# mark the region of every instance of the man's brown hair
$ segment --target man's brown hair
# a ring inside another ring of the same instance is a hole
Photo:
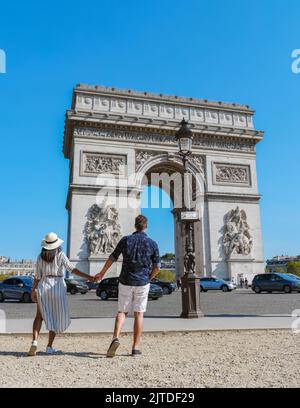
[[[138,232],[140,232],[146,229],[148,224],[148,220],[145,216],[141,215],[138,215],[135,219],[135,227]]]

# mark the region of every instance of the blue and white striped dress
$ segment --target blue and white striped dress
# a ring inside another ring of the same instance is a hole
[[[67,296],[66,284],[64,280],[64,271],[66,270],[71,273],[75,267],[71,264],[67,257],[63,252],[59,252],[51,263],[48,263],[42,259],[40,254],[37,259],[35,278],[39,280],[37,291],[38,302],[47,330],[57,333],[61,333],[65,331],[71,323]]]

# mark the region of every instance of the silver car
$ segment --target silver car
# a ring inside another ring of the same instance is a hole
[[[205,277],[200,279],[200,288],[202,292],[206,292],[209,290],[221,290],[224,292],[229,292],[236,289],[236,285],[232,282],[223,280],[223,279],[212,277]]]

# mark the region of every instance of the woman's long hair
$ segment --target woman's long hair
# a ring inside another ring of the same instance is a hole
[[[52,263],[56,255],[60,252],[61,252],[61,247],[59,247],[57,248],[52,250],[48,250],[44,248],[42,248],[41,253],[41,257],[44,261],[48,263]]]

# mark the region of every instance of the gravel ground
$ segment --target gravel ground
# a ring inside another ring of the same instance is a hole
[[[57,356],[48,356],[41,352],[34,358],[24,357],[30,344],[30,337],[26,336],[4,335],[0,336],[0,387],[63,387],[236,387],[300,387],[300,336],[288,331],[237,331],[189,333],[145,334],[143,338],[143,356],[135,358],[130,357],[131,335],[122,335],[121,344],[115,359],[108,359],[104,356],[111,337],[104,335],[63,335],[57,338],[55,346],[62,351]],[[46,337],[42,336],[38,347],[45,349]]]

